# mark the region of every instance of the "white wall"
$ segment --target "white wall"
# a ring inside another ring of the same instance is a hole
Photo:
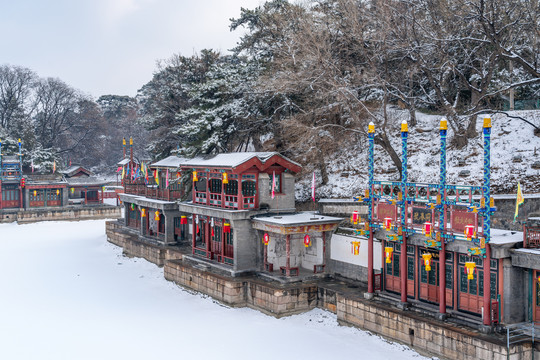
[[[333,234],[331,240],[331,259],[343,262],[366,267],[368,266],[368,258],[367,254],[368,248],[368,240],[363,238],[349,236],[345,235]],[[381,262],[382,251],[380,242],[374,241],[374,269],[379,269],[382,267]],[[360,241],[359,255],[353,255],[351,241]]]

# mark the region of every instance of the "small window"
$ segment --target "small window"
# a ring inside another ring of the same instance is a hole
[[[276,181],[275,189],[275,193],[281,193],[281,174],[275,174],[275,183]],[[273,177],[274,173],[270,173],[269,176],[269,191],[270,195],[272,193]]]
[[[229,180],[227,184],[225,186],[225,194],[228,195],[238,195],[238,180]]]
[[[248,181],[242,181],[242,195],[245,196],[255,196],[256,192],[256,182],[247,180]]]
[[[210,179],[209,188],[210,192],[213,193],[221,193],[222,191],[222,180],[220,179]]]
[[[206,182],[206,178],[199,178],[199,180],[195,183],[195,187],[196,191],[201,192],[206,192],[207,188]]]

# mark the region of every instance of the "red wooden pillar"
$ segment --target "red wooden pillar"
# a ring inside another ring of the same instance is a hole
[[[23,198],[22,189],[19,184],[19,208],[23,208]]]
[[[446,267],[445,260],[446,262],[445,253],[445,244],[444,239],[441,239],[441,249],[439,252],[439,314],[446,314],[446,275],[445,277],[446,271]]]
[[[490,263],[491,257],[489,244],[486,244],[486,256],[483,263],[484,267],[484,280],[483,287],[484,285],[483,293],[484,291],[483,300],[483,325],[487,326],[491,325],[491,319],[490,304],[491,300],[490,287]]]
[[[211,221],[209,217],[208,217],[206,222],[205,223],[205,241],[207,254],[207,258],[210,258],[210,260],[212,256],[211,251],[211,244],[212,238],[211,240],[210,221]]]
[[[373,240],[373,231],[370,224],[369,234],[368,245],[368,293],[373,295],[374,291],[374,272],[373,265],[374,261],[373,255],[374,257]],[[384,241],[382,242],[383,250],[383,255],[384,253]]]
[[[3,198],[2,183],[0,179],[0,181],[0,209],[4,208],[3,207],[2,196]]]
[[[104,195],[103,188],[102,186],[100,192],[101,190],[101,201],[100,201],[102,205],[103,203],[103,199]]]
[[[224,231],[224,224],[225,222],[222,218],[221,235],[221,262],[224,262],[224,253],[226,238],[226,234]],[[222,205],[223,203],[223,198],[222,200]]]
[[[286,236],[286,276],[290,276],[290,236],[288,233]]]
[[[243,202],[242,183],[242,174],[238,174],[238,191],[237,193],[238,209],[243,209]]]
[[[326,265],[325,257],[326,251],[326,233],[324,230],[322,233],[323,249],[323,265]]]
[[[401,302],[406,304],[407,300],[407,236],[403,233],[403,242],[401,246],[400,261],[400,272],[401,292]]]
[[[87,205],[87,188],[83,189],[85,190],[85,205]]]
[[[196,215],[194,214],[192,214],[192,252],[193,256],[195,254],[196,240],[196,226],[197,228],[196,219]]]

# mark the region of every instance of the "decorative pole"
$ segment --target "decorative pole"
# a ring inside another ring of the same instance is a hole
[[[406,227],[406,205],[405,194],[407,179],[407,149],[408,127],[407,121],[403,120],[401,124],[402,150],[401,196],[400,203],[401,210],[400,223],[400,227],[398,231],[398,236],[402,234],[402,239],[400,259],[400,269],[401,291],[401,302],[404,307],[407,302],[407,236],[404,230]]]
[[[1,153],[2,147],[2,142],[0,138],[0,166],[2,163],[2,151]],[[1,177],[1,173],[0,175]]]
[[[373,188],[374,166],[374,142],[375,126],[373,122],[370,122],[368,126],[368,140],[369,144],[368,151],[368,178],[369,182],[368,187],[368,220],[369,228],[368,251],[368,291],[365,297],[371,299],[374,293],[374,271],[373,266],[374,262],[373,255],[374,255],[373,250],[374,236],[372,223],[373,211]]]
[[[445,239],[442,235],[446,233],[446,205],[442,204],[443,199],[445,199],[446,173],[446,147],[447,125],[447,118],[442,118],[440,122],[440,169],[439,192],[438,202],[439,210],[439,220],[438,233],[440,241],[439,260],[439,317],[443,320],[446,316],[446,266]]]
[[[18,145],[19,151],[18,156],[19,154],[19,160],[21,168],[21,175],[22,173],[22,143],[20,137],[18,140]]]
[[[132,181],[130,182],[133,182],[133,173],[134,169],[133,158],[133,140],[131,136],[129,141],[130,153],[130,174]]]
[[[123,159],[127,158],[126,157],[126,140],[124,136],[123,141]]]
[[[484,218],[483,227],[483,235],[485,243],[484,268],[484,282],[483,313],[483,323],[486,327],[491,325],[491,320],[490,303],[491,299],[490,288],[491,279],[490,274],[490,245],[489,247],[491,221],[490,217],[491,213],[490,180],[490,145],[491,123],[491,117],[485,115],[483,123],[484,143],[484,180],[483,191],[484,203],[483,214]]]

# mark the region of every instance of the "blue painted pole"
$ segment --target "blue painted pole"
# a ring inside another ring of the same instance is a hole
[[[406,203],[405,199],[407,176],[407,149],[408,125],[406,121],[401,122],[402,153],[402,165],[401,188],[402,200],[400,204],[401,209],[400,224],[402,239],[400,258],[400,270],[401,292],[401,301],[403,304],[407,302],[407,237],[405,231],[403,231],[406,227]]]
[[[374,139],[375,127],[372,121],[368,126],[368,140],[369,144],[368,153],[368,174],[369,184],[368,190],[369,194],[368,215],[369,232],[368,247],[368,294],[374,294],[374,273],[373,266],[374,262],[373,255],[373,236],[374,238],[373,229],[372,219],[373,211],[373,186],[374,164]]]
[[[484,308],[483,324],[487,326],[491,325],[490,303],[491,299],[490,284],[491,283],[490,278],[490,245],[489,247],[491,221],[490,217],[491,213],[490,208],[490,145],[491,123],[491,118],[486,116],[483,123],[484,145],[484,176],[483,193],[485,206],[483,210],[484,221],[483,228],[483,234],[485,242],[485,248],[486,252],[484,258],[484,285],[483,310]]]
[[[442,237],[442,233],[446,233],[446,205],[439,206],[439,225],[438,230],[440,235],[441,246],[439,252],[439,311],[441,317],[445,317],[446,311],[446,268],[445,238]],[[440,122],[440,168],[439,191],[439,195],[441,199],[441,203],[444,199],[445,188],[446,182],[446,147],[447,125],[447,121],[444,117]]]

